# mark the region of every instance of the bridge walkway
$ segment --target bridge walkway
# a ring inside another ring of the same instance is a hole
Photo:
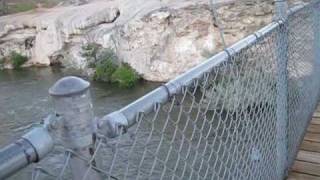
[[[293,166],[290,173],[289,174],[288,180],[320,180],[320,105],[318,105],[317,109],[313,116],[311,123],[310,123],[299,151]]]

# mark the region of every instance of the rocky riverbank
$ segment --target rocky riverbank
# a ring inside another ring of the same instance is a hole
[[[83,46],[90,43],[98,44],[101,48],[110,49],[117,55],[119,60],[128,64],[140,74],[144,79],[152,81],[167,81],[198,64],[216,52],[222,49],[222,42],[219,34],[218,23],[213,20],[211,9],[207,1],[201,0],[197,1],[185,0],[139,0],[135,1],[127,0],[97,0],[84,5],[60,7],[45,9],[40,8],[29,12],[0,17],[0,57],[5,68],[12,68],[12,62],[7,58],[13,50],[30,58],[24,66],[47,66],[57,64],[82,70],[90,75],[91,70],[88,65],[87,59],[82,56]],[[228,1],[223,5],[216,5],[220,20],[220,26],[223,28],[227,44],[231,44],[271,21],[273,8],[272,1],[266,0],[259,3],[247,1]]]

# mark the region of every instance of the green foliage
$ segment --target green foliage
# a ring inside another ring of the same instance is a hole
[[[44,7],[49,8],[55,6],[61,2],[63,2],[63,0],[36,0],[36,2],[41,3]]]
[[[129,88],[134,87],[139,79],[139,77],[138,75],[129,65],[125,64],[117,68],[117,70],[113,73],[112,77],[112,81],[118,83],[118,84],[120,87]]]
[[[106,60],[96,65],[94,80],[108,82],[112,82],[117,84],[121,87],[125,88],[129,88],[134,87],[140,78],[139,76],[129,65],[125,64],[121,66],[118,66],[115,64],[110,60]]]
[[[10,58],[10,59],[12,63],[14,69],[19,69],[28,59],[27,57],[20,54],[14,51],[12,53],[11,51]]]
[[[105,60],[97,64],[96,67],[95,71],[94,80],[109,82],[111,82],[111,78],[113,74],[117,69],[117,66],[109,60]]]
[[[98,44],[94,43],[88,43],[90,44],[85,44],[87,45],[82,46],[82,51],[81,56],[87,59],[87,62],[88,60],[90,66],[94,66],[94,62],[95,64],[98,58],[98,52],[100,48],[100,46]]]
[[[22,3],[17,3],[8,7],[8,11],[11,13],[16,13],[28,11],[36,8],[36,4],[31,2],[20,2]]]
[[[118,58],[112,49],[103,49],[100,45],[93,43],[82,46],[82,51],[81,55],[87,60],[89,68],[95,68],[94,80],[99,81],[110,82],[117,83],[121,87],[125,88],[129,88],[135,86],[135,85],[139,79],[138,75],[129,65],[125,64],[121,66],[118,65]]]
[[[115,64],[119,60],[112,49],[105,49],[103,48],[99,45],[95,43],[90,43],[83,46],[82,47],[82,51],[81,56],[85,58],[87,60],[89,69],[90,68],[94,68],[99,64],[100,64],[105,61],[110,61]]]
[[[104,49],[99,53],[97,61],[99,63],[101,61],[106,61],[106,60],[110,61],[115,64],[117,64],[118,60],[118,57],[117,56],[112,49]]]
[[[3,69],[4,67],[5,62],[5,58],[3,57],[4,58],[0,58],[0,69]]]
[[[87,60],[89,69],[90,68],[95,68],[96,71],[93,79],[107,82],[111,82],[111,78],[113,73],[116,71],[117,67],[118,66],[114,63],[117,59],[116,55],[114,53],[111,49],[102,49],[101,46],[95,43],[90,43],[83,46],[82,47],[82,51],[81,55]]]
[[[42,7],[50,8],[55,6],[61,2],[63,2],[63,0],[13,0],[15,1],[9,0],[0,0],[0,16],[9,14],[23,12],[31,10],[37,8],[37,4],[40,3]]]

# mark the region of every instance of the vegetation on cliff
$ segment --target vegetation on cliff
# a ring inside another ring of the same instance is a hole
[[[123,63],[119,63],[119,59],[112,49],[105,49],[98,45],[94,43],[89,43],[82,47],[82,55],[87,61],[89,68],[93,68],[95,71],[93,79],[97,81],[102,81],[111,83],[115,83],[124,88],[129,88],[134,87],[140,78],[140,77],[135,70],[131,68],[128,64]]]
[[[3,57],[0,58],[0,69],[4,69],[6,65],[10,65],[11,64],[13,69],[20,69],[23,64],[28,61],[28,57],[21,54],[15,51],[12,51],[9,56]]]
[[[12,51],[9,58],[10,58],[12,65],[14,69],[19,69],[24,63],[28,61],[28,58],[26,56],[22,55],[21,54],[14,51]]]
[[[105,59],[105,60],[96,65],[95,69],[94,80],[102,81],[106,82],[110,82],[112,81],[112,77],[113,73],[117,70],[117,66],[109,60],[107,59]]]
[[[67,0],[0,0],[0,15],[5,15],[10,14],[23,12],[35,9],[38,7],[44,7],[49,8],[54,6],[61,2],[65,2]]]
[[[5,58],[0,58],[0,70],[4,68],[5,60]]]
[[[121,87],[127,88],[134,87],[140,78],[136,71],[131,68],[128,64],[122,64],[122,65],[118,67],[114,73],[113,72],[111,79],[113,80],[111,81],[116,83]]]

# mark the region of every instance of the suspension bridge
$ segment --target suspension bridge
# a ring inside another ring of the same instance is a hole
[[[65,77],[53,85],[49,90],[55,111],[45,119],[41,126],[35,128],[20,139],[0,150],[0,179],[9,177],[28,165],[33,167],[32,175],[25,179],[88,179],[92,180],[109,179],[229,179],[296,179],[319,178],[319,130],[319,114],[315,112],[317,108],[320,91],[320,1],[316,0],[309,3],[299,5],[287,10],[286,1],[276,1],[276,16],[273,22],[218,53],[204,62],[126,106],[101,118],[95,118],[90,98],[90,83],[76,77]],[[41,163],[49,158],[52,151],[58,151],[63,158],[63,164],[59,166],[43,166]]]

